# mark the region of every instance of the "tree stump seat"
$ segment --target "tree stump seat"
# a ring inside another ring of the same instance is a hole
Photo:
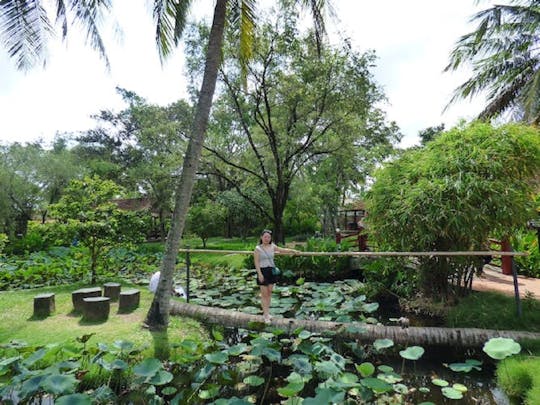
[[[128,289],[120,292],[119,297],[119,305],[118,312],[128,312],[138,307],[140,302],[140,290],[136,289]]]
[[[85,288],[77,290],[72,293],[72,301],[75,312],[82,312],[83,306],[83,299],[91,297],[101,297],[101,287],[92,287],[90,288]]]
[[[98,296],[99,297],[91,297],[83,298],[82,309],[82,319],[86,321],[100,321],[107,320],[109,316],[110,310],[110,298]]]
[[[51,313],[55,311],[55,293],[44,293],[34,296],[34,310],[33,315],[36,317],[45,317],[51,315]]]
[[[115,302],[118,301],[120,292],[121,290],[121,285],[120,283],[112,282],[108,282],[103,285],[104,289],[103,294],[103,296],[108,297],[109,297],[111,302]]]

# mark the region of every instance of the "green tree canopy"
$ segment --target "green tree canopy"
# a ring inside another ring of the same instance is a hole
[[[474,123],[467,126],[458,127],[438,136],[424,148],[409,150],[398,159],[387,164],[376,173],[374,183],[368,197],[368,208],[371,233],[383,248],[401,251],[452,251],[485,250],[486,241],[490,236],[511,234],[515,228],[525,226],[533,208],[533,179],[540,169],[540,133],[537,128],[520,125],[509,125],[494,127],[484,123]],[[423,262],[424,290],[433,294],[446,293],[446,280],[455,269],[447,260],[428,259]],[[463,265],[475,263],[470,259]]]
[[[220,177],[233,187],[261,212],[273,226],[275,241],[284,242],[283,216],[293,183],[303,170],[316,172],[324,159],[334,156],[343,163],[345,176],[349,181],[353,170],[358,183],[365,168],[391,151],[391,143],[399,138],[396,126],[386,121],[384,113],[375,105],[385,99],[369,71],[375,59],[372,53],[361,54],[354,51],[347,45],[337,48],[327,47],[319,52],[310,35],[303,35],[295,28],[298,22],[293,13],[282,12],[276,21],[265,23],[257,33],[252,59],[248,64],[247,86],[243,79],[242,71],[235,58],[230,57],[232,50],[227,47],[221,73],[226,87],[216,103],[206,148],[205,172]],[[251,187],[257,188],[267,197],[267,204],[261,205],[243,191]],[[342,182],[338,187],[349,186]]]
[[[98,259],[103,256],[109,248],[117,244],[132,241],[141,241],[143,234],[137,226],[138,222],[135,216],[126,212],[122,212],[112,200],[121,197],[122,188],[109,180],[103,180],[95,176],[93,177],[86,177],[80,180],[72,180],[65,190],[64,194],[59,202],[50,206],[51,215],[59,221],[75,228],[78,241],[89,250],[91,261],[91,284],[95,283],[97,279]]]

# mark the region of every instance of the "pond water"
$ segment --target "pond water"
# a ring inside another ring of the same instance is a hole
[[[357,354],[353,353],[350,343],[342,340],[326,339],[335,351],[350,361],[346,368],[347,373],[359,374],[353,365],[365,362],[370,362],[377,368],[389,367],[394,371],[387,375],[398,375],[399,379],[389,382],[407,387],[408,392],[404,397],[402,403],[410,405],[428,402],[435,404],[496,405],[511,405],[510,401],[504,392],[496,386],[494,375],[495,365],[488,357],[474,350],[470,350],[465,353],[458,349],[435,347],[425,347],[426,355],[416,361],[403,360],[399,355],[397,350],[376,355],[368,350],[357,350]],[[266,398],[268,404],[279,403],[283,400],[278,394],[277,389],[286,379],[291,372],[291,368],[282,363],[272,367],[272,377],[277,383],[272,384]],[[226,343],[231,346],[238,344],[249,344],[253,333],[246,330],[230,328],[226,333]],[[462,362],[466,359],[481,359],[482,363],[479,370],[473,370],[468,373],[460,373],[452,371],[447,365],[456,362]],[[455,400],[445,397],[442,387],[434,384],[433,379],[447,382],[449,387],[460,385],[467,388],[461,399]],[[319,381],[313,381],[302,390],[302,397],[313,397]],[[296,337],[280,335],[279,341],[283,342]],[[280,352],[284,353],[288,351],[282,344]],[[360,360],[358,352],[365,357]],[[368,404],[372,402],[359,402]]]
[[[407,404],[417,404],[428,401],[438,404],[455,403],[477,405],[509,405],[508,398],[496,386],[494,376],[494,364],[480,351],[462,351],[450,348],[425,348],[425,353],[419,360],[403,362],[399,354],[403,347],[378,352],[368,345],[362,347],[358,344],[313,335],[309,340],[322,342],[339,356],[344,358],[345,372],[360,376],[354,365],[369,361],[376,367],[389,367],[403,379],[391,383],[405,386]],[[403,316],[408,318],[410,326],[443,326],[442,320],[410,314],[401,313],[395,303],[370,303],[363,294],[363,284],[358,280],[340,280],[330,283],[307,282],[301,285],[279,285],[274,289],[271,311],[274,316],[301,319],[333,320],[341,322],[364,321],[394,325],[396,319]],[[260,314],[260,302],[256,286],[245,282],[251,279],[251,273],[244,272],[239,274],[227,274],[225,278],[213,273],[211,283],[207,280],[199,286],[195,283],[191,302],[198,304],[215,306],[253,314]],[[291,372],[291,367],[274,365],[278,374],[272,374],[273,393],[278,404],[280,400],[277,389],[287,384],[286,379]],[[443,395],[443,387],[433,384],[433,378],[440,384],[447,382],[451,388],[454,384],[465,386],[467,390],[459,400],[451,400]],[[291,342],[299,337],[270,336],[285,361],[286,354],[297,354],[296,349],[291,351]],[[468,359],[482,361],[481,370],[473,370],[467,373],[451,371],[447,364],[464,362]],[[232,345],[240,343],[248,344],[253,335],[245,330],[227,331],[227,344]],[[302,397],[313,396],[315,388],[323,379],[306,384]],[[327,359],[311,359],[314,369],[316,363]],[[377,369],[373,376],[377,377],[382,373]],[[259,369],[258,374],[263,378],[263,372]]]

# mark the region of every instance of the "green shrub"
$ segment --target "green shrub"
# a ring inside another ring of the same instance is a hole
[[[540,357],[526,357],[518,356],[506,359],[498,364],[496,375],[498,384],[510,398],[514,399],[527,405],[534,405],[538,404],[538,398],[540,398]]]
[[[300,277],[312,281],[322,281],[340,279],[349,276],[349,271],[350,267],[349,262],[350,258],[345,256],[302,256],[276,255],[275,262],[276,266],[282,270],[282,277],[285,279],[295,280]],[[339,252],[341,247],[337,245],[334,240],[312,238],[307,241],[305,247],[296,245],[295,249],[311,252]],[[244,266],[249,269],[254,269],[254,263],[253,255],[248,255],[244,262]]]
[[[8,242],[8,238],[6,234],[2,233],[0,233],[0,255],[1,255],[5,247]]]
[[[514,235],[512,242],[512,246],[515,251],[527,252],[529,256],[516,256],[515,261],[518,266],[518,273],[526,276],[540,278],[540,252],[538,242],[538,236],[536,231],[528,230],[530,231],[522,230]]]
[[[43,238],[39,233],[33,232],[28,232],[27,234],[21,237],[17,237],[11,240],[6,249],[6,253],[13,255],[22,255],[34,252],[37,252],[46,249],[46,243]]]
[[[418,275],[418,270],[414,268],[408,258],[398,257],[382,257],[371,260],[367,260],[365,265],[362,269],[364,280],[369,290],[368,296],[386,295],[390,292],[399,296],[404,297],[412,296],[416,290]]]

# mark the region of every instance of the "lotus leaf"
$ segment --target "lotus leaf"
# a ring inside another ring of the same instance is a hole
[[[392,385],[378,378],[377,378],[367,377],[369,378],[365,378],[360,381],[363,386],[370,389],[374,392],[378,394],[388,392],[392,390],[394,390],[393,389]]]
[[[433,384],[441,387],[445,387],[449,385],[449,384],[446,380],[435,378],[431,380]]]
[[[287,378],[288,384],[284,387],[278,388],[278,392],[280,396],[287,397],[292,397],[297,395],[304,387],[304,381],[302,377],[298,373],[292,372]]]
[[[459,372],[469,372],[473,369],[480,371],[481,369],[480,365],[482,365],[482,362],[472,359],[468,359],[463,363],[452,363],[448,366],[452,371]]]
[[[343,403],[345,396],[345,391],[337,391],[330,388],[316,388],[316,396],[312,398],[305,398],[301,405],[315,405],[326,404]]]
[[[377,375],[377,379],[378,378],[391,384],[394,384],[403,380],[403,378],[398,374],[394,372],[390,372],[388,373],[382,373]]]
[[[359,365],[355,365],[356,370],[359,372],[362,377],[368,377],[374,374],[375,368],[373,364],[369,362],[365,362]]]
[[[399,352],[400,356],[406,359],[411,360],[418,360],[423,355],[425,351],[423,347],[417,346],[411,346],[406,349]]]
[[[317,362],[315,365],[315,370],[321,375],[329,377],[337,375],[341,370],[337,367],[335,363],[331,361],[320,361],[322,362]]]
[[[244,343],[241,343],[230,347],[227,349],[227,353],[232,356],[238,356],[243,353],[247,352],[249,349],[248,345]]]
[[[53,374],[45,377],[41,383],[43,390],[54,395],[73,393],[75,389],[79,382],[73,375],[67,375]]]
[[[258,386],[263,384],[265,380],[261,377],[255,375],[251,375],[245,378],[244,378],[243,382],[248,385],[253,386]]]
[[[33,395],[35,393],[39,390],[41,389],[41,382],[44,380],[45,376],[38,375],[30,378],[28,380],[24,381],[21,387],[20,393],[19,394],[21,398],[26,398]]]
[[[465,385],[457,383],[456,383],[452,385],[452,388],[463,393],[467,392],[468,390],[468,389]]]
[[[208,399],[215,398],[219,393],[219,386],[215,385],[216,384],[211,384],[207,389],[201,390],[198,393],[199,398],[204,399]]]
[[[285,364],[291,365],[293,368],[293,370],[302,375],[311,374],[313,368],[307,356],[301,355],[293,354],[286,359]]]
[[[390,339],[376,339],[373,344],[373,345],[376,350],[380,350],[386,348],[392,347],[394,344],[394,342]]]
[[[150,377],[154,375],[158,370],[162,369],[162,363],[158,359],[152,358],[148,358],[140,363],[133,367],[133,371],[135,375],[145,377]]]
[[[169,383],[173,379],[173,375],[169,372],[165,370],[160,370],[147,380],[147,382],[153,385],[159,386],[162,385]]]
[[[516,342],[512,339],[499,337],[500,338],[491,338],[484,344],[483,351],[489,355],[492,359],[501,360],[511,355],[518,354],[521,350],[521,346]]]
[[[458,400],[463,398],[463,396],[462,392],[450,387],[445,387],[441,389],[442,393],[446,398]]]
[[[407,386],[403,384],[399,383],[398,384],[394,384],[393,387],[394,391],[401,394],[407,394],[409,390]]]
[[[218,351],[220,352],[215,352],[204,355],[204,358],[208,361],[213,364],[224,364],[228,361],[229,357],[228,353],[225,351]]]
[[[78,393],[76,394],[72,394],[59,397],[55,399],[54,403],[57,405],[89,405],[93,404],[92,399],[89,395],[85,394]]]
[[[377,367],[378,370],[384,373],[390,373],[394,371],[394,370],[391,366],[385,365],[384,364]]]

